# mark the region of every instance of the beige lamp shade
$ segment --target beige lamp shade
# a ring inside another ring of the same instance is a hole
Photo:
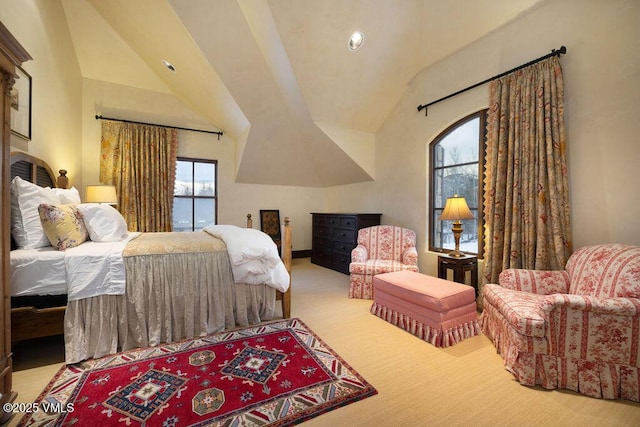
[[[465,198],[457,195],[456,195],[447,199],[445,207],[441,215],[441,220],[460,220],[473,219],[474,217],[467,204]]]
[[[103,185],[91,185],[86,187],[85,201],[88,203],[104,203],[113,205],[117,204],[117,198],[115,186]]]
[[[455,250],[449,253],[449,256],[453,257],[460,258],[465,256],[463,252],[460,252],[459,247],[460,239],[463,229],[461,220],[474,219],[473,215],[468,206],[464,197],[459,197],[457,194],[452,197],[448,198],[444,209],[441,215],[441,220],[452,220],[453,222],[452,231],[454,235],[455,243]]]

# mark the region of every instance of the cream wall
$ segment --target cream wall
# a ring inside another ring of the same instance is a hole
[[[328,209],[380,210],[384,214],[382,220],[414,229],[418,234],[421,271],[436,274],[436,254],[427,252],[428,161],[427,152],[428,143],[450,124],[470,113],[487,107],[488,85],[480,87],[429,108],[427,116],[417,112],[416,107],[529,61],[565,44],[569,52],[561,57],[565,83],[565,110],[574,247],[605,242],[640,244],[640,194],[639,186],[640,122],[636,117],[640,108],[640,2],[619,0],[555,0],[546,2],[525,15],[417,75],[409,85],[405,94],[376,136],[376,182],[330,189],[327,199]]]
[[[28,142],[16,136],[11,136],[11,149],[24,151],[46,160],[55,171],[62,168],[69,170],[70,183],[84,193],[85,186],[99,182],[100,121],[95,119],[95,114],[174,125],[205,126],[207,121],[196,114],[173,95],[82,78],[61,2],[48,0],[0,0],[0,19],[33,57],[24,68],[33,78],[32,121],[32,140]],[[219,167],[219,222],[244,225],[247,213],[252,213],[255,228],[259,227],[259,209],[279,209],[283,221],[285,216],[291,217],[294,229],[293,238],[294,250],[311,249],[311,211],[324,211],[324,189],[244,184],[235,184],[235,141],[224,135],[219,142],[214,135],[180,131],[180,156],[217,159]]]
[[[24,151],[41,158],[46,159],[56,174],[59,169],[67,169],[72,183],[80,184],[81,159],[78,154],[81,150],[81,130],[80,119],[82,100],[82,81],[72,42],[66,27],[66,21],[61,4],[57,1],[41,0],[0,0],[0,20],[29,53],[34,59],[23,64],[23,68],[32,78],[32,120],[31,141],[27,141],[15,135],[11,134],[11,151]]]
[[[252,213],[257,222],[259,209],[277,209],[294,220],[294,250],[311,249],[311,212],[381,212],[383,223],[392,223],[416,229],[418,235],[421,267],[424,272],[435,272],[435,254],[427,254],[427,145],[436,135],[459,118],[487,106],[487,87],[481,87],[429,108],[428,117],[416,111],[417,106],[533,59],[563,45],[567,46],[569,52],[561,57],[566,83],[566,116],[574,246],[613,241],[640,244],[640,198],[637,191],[640,125],[634,117],[640,104],[640,87],[637,83],[640,72],[640,2],[620,0],[555,0],[546,2],[507,25],[417,75],[407,86],[407,91],[376,136],[375,181],[323,189],[273,186],[234,183],[236,159],[232,141],[226,136],[219,141],[213,136],[181,131],[181,156],[218,158],[220,164],[220,222],[242,224],[246,213]],[[85,185],[97,182],[98,173],[100,122],[94,119],[96,113],[169,124],[206,122],[171,95],[85,79],[81,77],[60,2],[44,0],[0,0],[0,19],[35,58],[23,67],[33,76],[33,140],[28,143],[13,135],[12,149],[24,150],[48,160],[54,169],[68,168],[72,184],[83,190]]]
[[[219,202],[218,223],[246,226],[246,214],[251,214],[254,228],[260,228],[259,209],[276,209],[280,211],[280,219],[282,223],[285,217],[291,218],[293,230],[293,251],[311,249],[311,217],[310,212],[324,211],[324,189],[304,187],[248,184],[235,183],[234,146],[223,136],[219,142],[214,136],[193,132],[180,132],[180,142],[179,155],[187,157],[198,157],[209,158],[218,160],[218,198]],[[270,160],[265,159],[265,164]]]
[[[225,134],[218,140],[217,135],[188,131],[179,131],[179,156],[218,160],[218,223],[246,226],[246,214],[251,213],[254,221],[254,228],[260,228],[259,209],[279,209],[282,222],[285,216],[291,217],[293,229],[293,250],[311,249],[311,212],[324,210],[324,189],[289,186],[281,186],[246,184],[235,184],[235,141]],[[88,79],[84,79],[83,88],[83,104],[82,125],[83,129],[82,172],[83,182],[87,185],[99,183],[99,171],[101,121],[95,119],[96,113],[107,117],[124,118],[154,123],[180,125],[180,117],[187,118],[192,123],[197,123],[198,117],[187,107],[173,95]],[[265,164],[269,164],[269,159],[265,159]],[[202,129],[206,127],[193,126]]]

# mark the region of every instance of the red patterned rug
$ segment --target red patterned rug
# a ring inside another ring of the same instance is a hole
[[[49,384],[36,403],[37,412],[25,416],[21,421],[22,426],[42,425],[147,426],[246,426],[257,425],[284,426],[296,424],[323,413],[376,394],[376,390],[336,354],[299,319],[291,319],[197,339],[145,349],[139,349],[63,367]]]

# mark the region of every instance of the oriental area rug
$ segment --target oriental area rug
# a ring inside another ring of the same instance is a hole
[[[285,426],[297,424],[326,412],[376,394],[376,390],[333,351],[300,320],[295,318],[146,349],[138,349],[62,367],[33,406],[39,410],[25,416],[20,422],[21,426],[64,426],[68,425],[119,426]]]

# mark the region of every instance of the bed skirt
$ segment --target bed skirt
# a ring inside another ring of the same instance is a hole
[[[127,274],[126,293],[122,295],[106,295],[68,302],[65,318],[65,358],[68,365],[90,358],[95,358],[138,347],[147,347],[215,333],[227,329],[255,324],[273,318],[275,311],[275,289],[265,285],[247,285],[234,283],[227,251],[219,251],[214,253],[166,254],[156,254],[124,258]]]

